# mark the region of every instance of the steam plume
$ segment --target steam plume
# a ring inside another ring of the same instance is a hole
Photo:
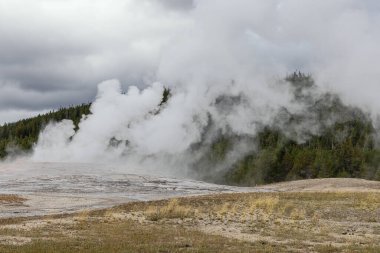
[[[120,163],[130,170],[158,171],[174,174],[188,174],[192,162],[198,155],[193,146],[199,143],[209,143],[221,133],[253,137],[262,126],[275,124],[280,111],[284,109],[291,113],[305,113],[306,104],[294,100],[292,87],[280,79],[295,69],[313,73],[317,86],[309,95],[315,98],[328,89],[342,95],[346,103],[367,107],[374,116],[380,107],[376,93],[380,74],[377,69],[380,64],[379,6],[373,1],[344,1],[338,0],[319,2],[314,1],[276,0],[264,1],[240,0],[234,1],[202,0],[195,3],[193,9],[186,14],[193,21],[184,28],[182,33],[170,34],[171,40],[162,50],[155,77],[157,81],[141,90],[132,85],[123,95],[119,81],[111,80],[99,84],[98,95],[91,108],[92,114],[83,118],[76,133],[72,122],[66,121],[50,125],[42,132],[34,151],[33,160],[40,161],[112,162]],[[295,131],[318,133],[319,129],[315,125],[315,117]],[[167,104],[159,108],[164,85],[171,89],[172,95]],[[254,147],[240,143],[230,161]],[[298,136],[296,141],[303,141],[304,137]]]

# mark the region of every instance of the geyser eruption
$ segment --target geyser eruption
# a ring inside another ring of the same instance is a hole
[[[331,176],[324,169],[328,166],[334,167],[332,176],[345,175],[345,167],[353,168],[348,174],[355,177],[359,167],[355,161],[344,160],[340,165],[332,162],[338,154],[349,154],[356,159],[367,161],[367,156],[359,151],[372,152],[374,145],[374,127],[371,120],[380,108],[375,90],[378,84],[379,47],[380,37],[377,29],[380,22],[379,6],[372,1],[330,1],[326,2],[285,0],[257,1],[248,0],[228,1],[205,0],[195,2],[193,8],[182,13],[187,18],[182,31],[167,35],[167,44],[160,49],[160,60],[152,79],[158,81],[141,88],[131,86],[124,94],[118,81],[114,80],[104,82],[99,85],[96,99],[91,106],[91,114],[83,117],[77,130],[72,122],[65,121],[47,126],[41,134],[32,158],[36,161],[104,162],[122,164],[127,170],[199,177],[215,181],[232,171],[231,178],[240,178],[249,174],[261,179],[246,184],[303,177]],[[170,99],[162,103],[163,87],[168,87],[171,92]],[[308,75],[298,73],[290,74],[296,69],[312,73],[314,80]],[[371,112],[366,114],[355,106],[363,106]],[[368,177],[373,177],[377,173],[374,168]],[[258,171],[250,171],[249,167],[262,168]],[[362,129],[355,135],[356,127]],[[285,172],[278,170],[283,165]]]
[[[246,86],[234,81],[226,82],[223,91],[218,85],[216,90],[212,86],[200,96],[191,89],[180,88],[171,91],[158,82],[143,90],[133,86],[124,94],[119,83],[116,79],[99,84],[98,94],[90,109],[91,113],[82,117],[77,130],[73,122],[66,120],[48,125],[40,135],[32,157],[34,161],[105,163],[122,165],[126,171],[181,176],[189,176],[216,182],[241,181],[240,177],[230,173],[236,170],[246,178],[252,178],[245,170],[251,168],[261,168],[256,172],[264,175],[253,175],[254,182],[278,181],[290,176],[312,177],[323,176],[325,166],[331,166],[323,158],[319,165],[314,161],[318,156],[312,152],[320,152],[329,159],[342,156],[341,152],[353,152],[357,149],[372,151],[375,145],[373,124],[369,115],[358,108],[343,104],[337,95],[322,91],[315,84],[311,76],[300,73],[294,73],[286,78],[270,85],[261,85],[261,90],[245,90]],[[311,149],[309,158],[299,157],[291,151],[295,146],[296,152]],[[312,165],[319,168],[308,169],[310,164],[297,165],[297,159],[313,160]],[[265,91],[277,100],[260,99],[258,91]],[[291,167],[286,169],[285,159],[287,151],[291,157],[286,159],[293,159]],[[262,153],[273,153],[273,158],[261,158]],[[260,166],[276,166],[266,173]],[[275,175],[270,175],[280,165],[286,173],[277,171]],[[367,173],[371,178],[377,175],[376,168]],[[350,168],[358,165],[343,163]],[[268,159],[279,160],[277,165]],[[334,155],[323,154],[326,150]],[[351,157],[354,153],[346,153]],[[305,166],[296,170],[297,166]]]
[[[161,173],[181,174],[188,172],[189,166],[199,154],[195,154],[193,146],[201,142],[211,142],[221,133],[231,132],[240,135],[254,135],[258,126],[265,123],[269,124],[271,119],[271,111],[275,111],[281,106],[280,102],[287,102],[284,96],[270,106],[260,99],[252,100],[243,92],[237,83],[231,80],[225,87],[222,94],[220,87],[201,92],[197,90],[173,90],[167,102],[161,104],[164,87],[161,83],[155,83],[146,89],[140,90],[132,85],[126,93],[122,93],[120,83],[116,80],[110,80],[99,84],[97,97],[91,106],[91,114],[84,116],[79,124],[79,128],[76,132],[73,122],[66,120],[48,125],[40,135],[39,140],[34,149],[33,161],[120,163],[133,170],[143,168],[144,173],[149,166]],[[273,90],[271,94],[280,98],[280,93]],[[205,140],[205,129],[207,129],[208,140]],[[210,119],[214,122],[211,131]]]

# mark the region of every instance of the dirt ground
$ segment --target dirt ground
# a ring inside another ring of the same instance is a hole
[[[47,247],[54,248],[56,252],[380,252],[380,182],[375,182],[356,179],[318,179],[281,183],[258,187],[262,189],[269,189],[273,192],[260,192],[217,194],[144,202],[134,202],[100,210],[86,210],[68,215],[5,219],[0,220],[0,252],[40,252]],[[0,205],[22,205],[24,199],[0,194]]]

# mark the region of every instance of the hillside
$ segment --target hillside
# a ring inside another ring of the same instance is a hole
[[[207,146],[204,153],[194,166],[204,180],[215,180],[220,183],[253,186],[260,184],[303,179],[339,177],[360,178],[380,180],[380,151],[376,144],[377,133],[371,117],[359,108],[345,104],[336,94],[324,92],[316,92],[317,88],[311,76],[300,73],[295,73],[285,78],[293,92],[293,102],[302,109],[291,113],[287,108],[283,108],[279,112],[271,125],[263,125],[255,136],[241,136],[225,131],[212,140],[207,140],[207,131],[205,131],[203,141],[197,146]],[[233,162],[229,162],[235,156],[235,150],[243,144],[249,151]],[[220,167],[219,177],[211,170],[207,173],[209,167]],[[210,129],[213,123],[210,119]]]

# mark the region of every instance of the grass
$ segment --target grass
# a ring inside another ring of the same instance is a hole
[[[221,236],[213,235],[206,235],[200,232],[179,227],[175,227],[166,225],[142,224],[129,220],[120,221],[116,220],[105,222],[95,219],[90,218],[85,221],[83,220],[79,223],[37,228],[22,234],[23,237],[34,237],[30,243],[19,245],[0,245],[0,251],[5,253],[10,252],[72,252],[249,252],[261,250],[263,252],[275,252],[276,246],[269,246],[262,248],[260,244],[254,244],[231,239],[227,239]],[[75,233],[60,233],[69,231]]]
[[[11,194],[0,194],[0,204],[22,204],[26,199],[17,195]]]
[[[257,193],[223,194],[182,198],[149,202],[136,202],[102,210],[86,210],[72,215],[0,220],[0,252],[296,252],[380,252],[380,193],[359,192],[328,192],[320,193],[306,192],[304,193]]]
[[[157,221],[163,219],[173,219],[177,218],[182,219],[194,216],[195,212],[196,211],[192,210],[191,206],[183,206],[179,205],[179,203],[178,199],[171,199],[166,205],[158,207],[156,206],[152,206],[148,207],[145,211],[145,215],[149,220],[153,221]]]

